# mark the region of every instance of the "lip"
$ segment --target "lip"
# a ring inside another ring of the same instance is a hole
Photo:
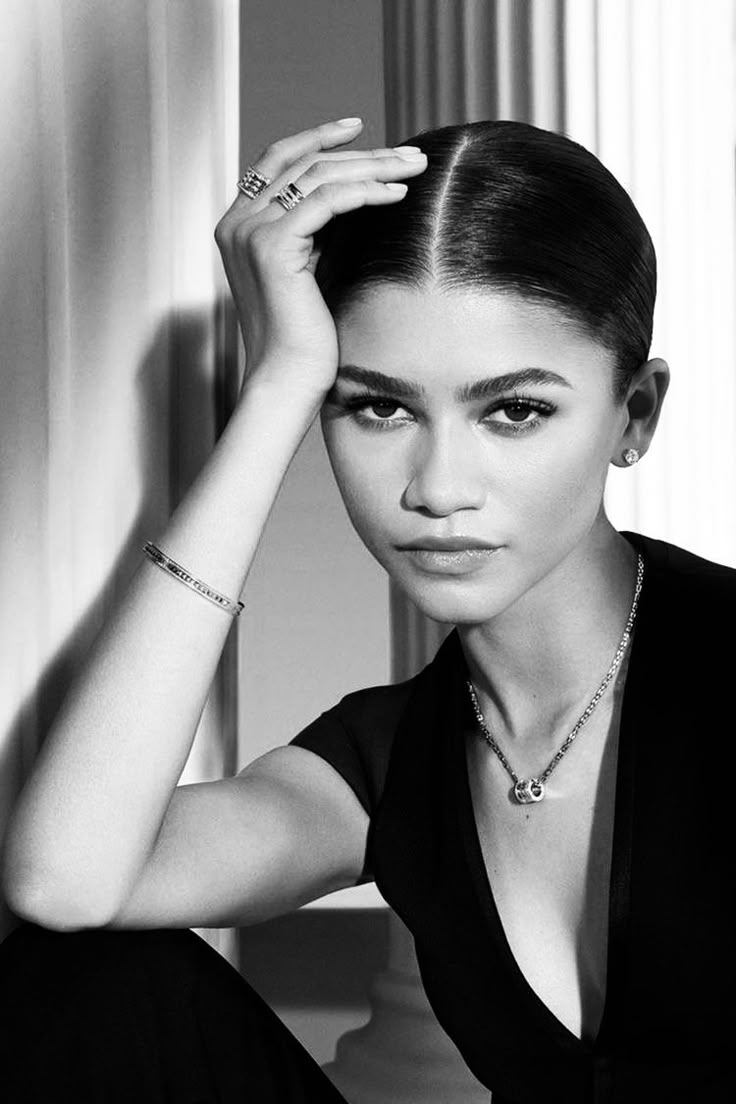
[[[481,549],[492,550],[498,547],[477,537],[459,535],[451,537],[428,536],[418,538],[414,541],[397,546],[403,550],[464,551],[470,549]]]
[[[499,547],[487,546],[442,550],[422,548],[406,548],[402,549],[413,561],[417,567],[426,572],[434,574],[461,575],[476,571],[487,565],[499,550]]]

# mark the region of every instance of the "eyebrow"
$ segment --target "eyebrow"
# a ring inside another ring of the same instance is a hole
[[[462,385],[455,389],[454,396],[460,402],[467,403],[495,396],[520,386],[537,385],[559,385],[569,388],[573,387],[564,377],[553,371],[534,366],[528,366],[523,368],[496,376],[477,380]],[[336,380],[349,381],[389,392],[393,396],[402,398],[421,399],[426,396],[426,389],[420,384],[353,364],[344,364],[338,369]]]

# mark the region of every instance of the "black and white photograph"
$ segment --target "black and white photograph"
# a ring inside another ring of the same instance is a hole
[[[727,1104],[736,1091],[728,1013],[734,989],[733,826],[736,581],[736,0],[0,0],[0,1102],[10,1104]]]

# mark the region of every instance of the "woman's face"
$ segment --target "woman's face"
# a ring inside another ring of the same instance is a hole
[[[601,505],[606,475],[628,419],[626,406],[615,404],[611,390],[612,354],[576,332],[553,307],[530,304],[518,296],[491,292],[419,290],[387,285],[372,289],[337,322],[341,369],[321,411],[323,433],[333,471],[354,528],[380,564],[423,612],[441,622],[475,624],[495,616],[565,564],[569,572],[602,526],[609,526]],[[431,537],[478,538],[495,550],[438,557],[400,547],[422,544]]]

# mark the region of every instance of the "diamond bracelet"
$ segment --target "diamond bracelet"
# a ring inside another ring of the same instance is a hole
[[[183,567],[160,550],[154,543],[149,541],[144,545],[143,550],[153,563],[216,605],[234,616],[238,616],[244,608],[244,603],[234,601],[211,588],[207,584],[193,576]]]

